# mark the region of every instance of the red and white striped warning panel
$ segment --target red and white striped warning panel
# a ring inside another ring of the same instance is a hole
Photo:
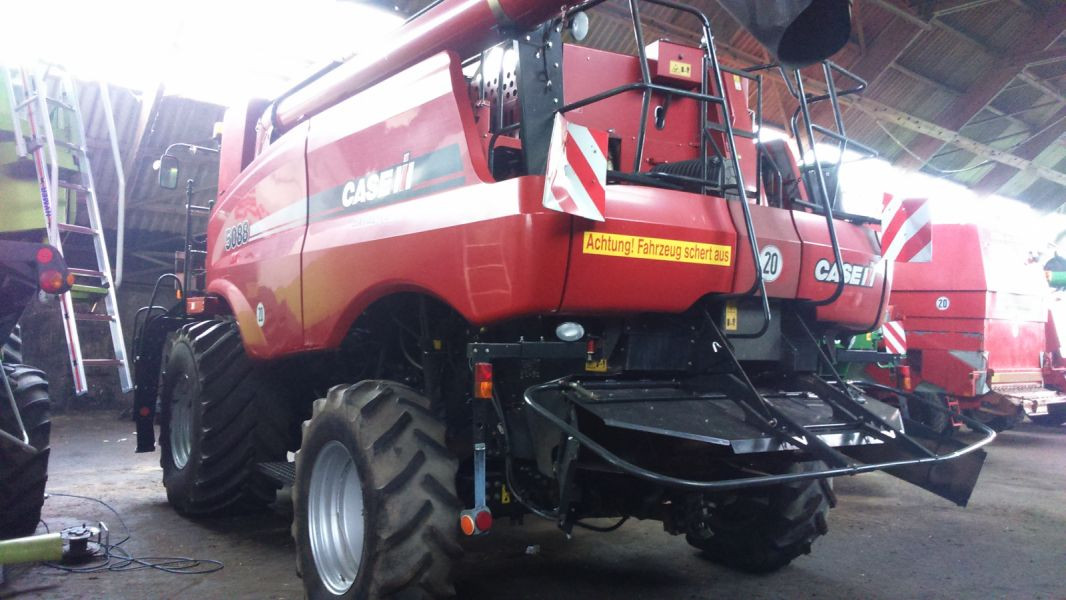
[[[885,345],[885,351],[891,354],[905,355],[907,351],[906,336],[902,322],[898,321],[888,321],[883,324],[881,330],[882,335]]]
[[[543,204],[546,208],[598,221],[605,221],[608,134],[604,131],[597,131],[569,122],[560,114],[556,114],[547,163]]]
[[[882,216],[882,253],[885,260],[899,262],[931,262],[933,247],[931,216],[927,198],[895,198],[885,193],[885,206]]]

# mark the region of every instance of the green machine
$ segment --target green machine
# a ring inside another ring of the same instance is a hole
[[[12,72],[9,68],[0,68],[0,234],[39,230],[43,233],[45,225],[40,186],[32,155],[28,153],[24,156],[19,155],[16,131],[20,132],[25,140],[30,129],[25,117],[20,118],[19,127],[15,127],[12,107],[26,100],[14,91],[20,85],[10,79]],[[80,182],[79,166],[75,154],[66,145],[73,145],[75,139],[74,124],[69,112],[57,106],[49,106],[50,122],[57,146],[56,151],[60,182]],[[76,189],[61,187],[56,191],[53,203],[60,223],[74,223],[77,203],[75,197]]]

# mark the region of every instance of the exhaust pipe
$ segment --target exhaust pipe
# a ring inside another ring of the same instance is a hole
[[[841,49],[849,41],[851,30],[851,0],[719,0],[722,6],[761,43],[766,47],[783,67],[797,69],[825,60]]]

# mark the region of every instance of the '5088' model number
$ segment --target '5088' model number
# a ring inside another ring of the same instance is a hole
[[[250,226],[247,220],[235,225],[224,229],[224,246],[226,251],[234,249],[248,242],[250,233]]]

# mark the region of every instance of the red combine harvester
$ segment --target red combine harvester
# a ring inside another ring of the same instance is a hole
[[[877,329],[887,304],[889,284],[876,235],[863,218],[837,213],[826,169],[814,156],[816,135],[846,142],[836,97],[860,91],[865,84],[833,63],[821,64],[825,93],[808,94],[796,69],[827,58],[848,39],[849,3],[833,0],[794,4],[793,14],[761,10],[758,2],[727,2],[744,23],[753,11],[763,18],[754,30],[781,62],[741,71],[719,65],[708,18],[697,9],[667,0],[630,1],[636,57],[579,46],[596,1],[568,8],[547,0],[442,0],[407,22],[384,53],[360,55],[313,77],[273,102],[253,102],[227,112],[220,154],[218,202],[210,206],[205,247],[188,238],[185,257],[204,256],[204,268],[186,266],[181,303],[169,310],[150,305],[136,337],[138,451],[153,451],[156,410],[159,406],[161,460],[168,499],[182,514],[199,515],[263,507],[281,484],[292,483],[299,569],[310,597],[436,597],[451,593],[449,571],[461,537],[489,533],[494,517],[543,516],[563,529],[611,530],[629,518],[656,519],[714,560],[749,571],[772,571],[811,549],[835,500],[829,478],[883,470],[964,505],[973,490],[992,431],[971,445],[939,437],[836,377],[818,377],[820,369],[834,370],[826,349],[837,336]],[[780,68],[798,99],[793,131],[804,139],[798,160],[784,144],[758,144],[762,71]],[[707,40],[703,47],[645,40],[639,12],[646,5],[689,22]],[[831,106],[836,128],[811,125],[808,111],[815,102]],[[180,176],[177,157],[163,156],[160,183],[173,188]],[[857,85],[837,90],[837,80],[851,77]],[[587,522],[594,518],[618,519],[608,527]],[[785,19],[767,27],[770,12]]]
[[[921,393],[956,412],[962,411],[999,430],[1010,428],[1026,415],[1037,421],[1047,421],[1066,407],[1066,389],[1045,385],[1045,375],[1055,376],[1046,348],[1054,335],[1054,327],[1048,316],[1049,289],[1043,271],[1036,264],[1026,264],[1026,250],[1016,237],[976,225],[938,224],[932,226],[936,246],[931,263],[896,263],[893,279],[892,313],[906,332],[906,358],[904,366],[885,370],[872,366],[866,370],[877,382]],[[946,419],[944,413],[932,413],[927,424],[937,429],[958,427],[959,422]]]

